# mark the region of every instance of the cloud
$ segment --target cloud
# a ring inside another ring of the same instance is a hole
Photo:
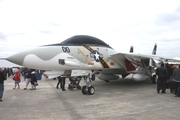
[[[53,32],[49,30],[41,30],[40,32],[44,34],[52,34]]]
[[[176,13],[180,14],[180,8],[179,6],[176,10]]]
[[[49,24],[53,26],[60,26],[60,24],[55,22],[50,22]]]
[[[161,14],[158,18],[157,23],[160,25],[168,25],[174,23],[178,23],[176,22],[180,23],[180,7],[179,7],[172,13],[167,13]]]
[[[0,32],[0,40],[6,40],[7,38],[7,36],[2,32]]]
[[[180,6],[180,0],[174,0],[170,1],[162,0],[135,0],[137,1],[129,0],[124,1],[114,0],[109,1],[103,0],[92,0],[88,1],[80,0],[68,0],[64,1],[54,0],[25,0],[3,0],[0,5],[0,13],[1,17],[0,22],[0,45],[1,47],[0,56],[5,57],[21,51],[43,45],[50,44],[59,43],[68,38],[75,35],[90,35],[98,38],[102,40],[119,52],[128,52],[131,45],[135,46],[135,52],[142,53],[151,53],[154,43],[157,43],[159,49],[157,53],[161,53],[167,56],[173,56],[173,53],[169,54],[164,48],[173,49],[180,45],[179,39],[180,31]],[[5,42],[6,39],[6,43],[2,43],[3,40]]]

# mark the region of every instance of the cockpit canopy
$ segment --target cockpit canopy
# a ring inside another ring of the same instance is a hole
[[[96,46],[101,46],[111,48],[110,46],[101,40],[97,38],[91,36],[85,35],[78,35],[71,37],[67,39],[60,43],[47,45],[45,46],[81,46],[85,45]]]

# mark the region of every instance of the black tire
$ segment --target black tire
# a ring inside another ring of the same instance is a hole
[[[82,78],[80,75],[79,80],[79,81],[83,79]]]
[[[72,91],[74,89],[72,87],[68,87],[68,89]]]
[[[94,81],[95,79],[95,75],[92,75],[92,76],[91,80]]]
[[[87,94],[86,87],[87,86],[83,86],[82,88],[82,92],[83,94]]]
[[[81,90],[81,86],[77,86],[77,89],[80,90]]]
[[[87,78],[86,76],[83,77],[85,81]]]
[[[109,82],[109,80],[105,80],[105,82]]]
[[[88,93],[89,95],[93,95],[95,92],[95,88],[93,86],[89,86],[91,87],[88,87]]]

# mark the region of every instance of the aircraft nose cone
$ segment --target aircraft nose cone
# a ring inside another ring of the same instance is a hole
[[[6,58],[6,60],[16,64],[21,65],[23,64],[23,59],[24,61],[25,54],[21,53],[16,53],[18,54],[15,54]]]

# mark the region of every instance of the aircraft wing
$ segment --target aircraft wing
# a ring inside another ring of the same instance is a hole
[[[133,67],[131,67],[131,64],[137,64],[135,65],[140,66],[144,67],[142,66],[146,67],[143,65],[149,66],[149,59],[156,60],[160,62],[162,61],[163,62],[170,62],[168,61],[175,62],[180,62],[180,60],[168,58],[161,57],[154,55],[145,55],[141,54],[127,53],[116,53],[118,54],[114,54],[110,56],[120,64],[124,59],[125,63],[125,66],[124,66],[127,70],[128,71],[132,71],[133,69]]]
[[[162,57],[155,55],[145,55],[141,54],[127,53],[119,53],[111,55],[111,57],[115,58],[119,56],[121,57],[125,56],[123,57],[130,58],[136,61],[136,60],[140,61],[138,60],[147,59],[153,59],[165,62],[180,62],[180,60],[179,59],[167,58]]]

